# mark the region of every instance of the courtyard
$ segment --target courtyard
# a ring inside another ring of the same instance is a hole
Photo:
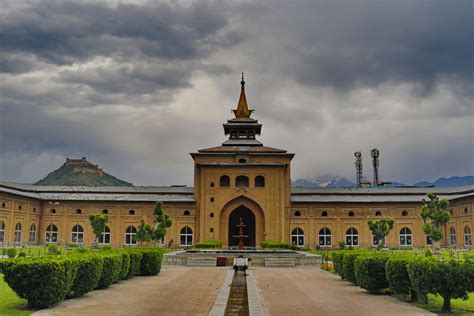
[[[114,285],[107,290],[90,292],[83,297],[65,301],[53,308],[39,311],[33,315],[149,315],[153,314],[168,315],[208,315],[213,307],[221,287],[228,286],[225,281],[229,268],[195,268],[176,266],[165,266],[158,277],[138,277],[128,281]],[[387,295],[372,295],[356,286],[350,284],[327,272],[314,268],[252,268],[251,273],[255,279],[258,298],[266,315],[424,315],[431,314]]]

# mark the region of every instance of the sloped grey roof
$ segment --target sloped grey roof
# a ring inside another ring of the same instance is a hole
[[[366,188],[303,188],[293,187],[291,190],[293,195],[329,195],[333,194],[340,195],[357,195],[361,194],[370,195],[375,195],[400,194],[404,195],[409,194],[421,194],[426,195],[426,193],[431,192],[438,194],[456,194],[474,192],[474,185],[468,185],[470,186],[448,188],[428,187],[388,187]]]
[[[396,202],[406,202],[421,203],[423,199],[426,199],[426,195],[423,194],[417,195],[352,195],[346,194],[348,195],[292,195],[291,200],[292,202],[301,203],[307,202],[334,203],[342,203],[346,202],[355,203],[373,203]],[[449,200],[453,200],[466,197],[474,197],[474,193],[466,193],[468,194],[445,195],[439,195],[440,198],[446,198]]]

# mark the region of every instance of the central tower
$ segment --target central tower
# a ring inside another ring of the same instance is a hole
[[[244,75],[242,72],[241,89],[237,109],[233,110],[235,117],[227,121],[224,125],[223,123],[225,135],[230,135],[228,140],[223,143],[223,146],[263,146],[263,144],[256,139],[256,135],[260,135],[262,127],[262,124],[258,123],[258,120],[251,118],[250,117],[254,110],[250,110],[247,103],[245,92],[245,86]]]
[[[232,110],[234,117],[223,124],[225,135],[229,137],[220,146],[203,149],[191,154],[194,160],[194,197],[196,201],[196,212],[193,229],[196,233],[196,241],[204,241],[213,240],[220,241],[226,246],[235,247],[238,241],[234,237],[238,232],[234,231],[241,218],[246,226],[245,234],[249,236],[244,243],[249,247],[260,247],[260,243],[265,240],[278,241],[288,241],[289,237],[287,216],[291,206],[290,200],[291,196],[290,163],[294,155],[285,150],[264,146],[256,137],[261,134],[262,126],[256,119],[250,117],[254,111],[249,108],[245,92],[245,82],[242,74],[240,95],[236,109]]]

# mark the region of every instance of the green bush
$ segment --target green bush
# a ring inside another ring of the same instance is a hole
[[[414,260],[414,257],[408,256],[393,256],[386,262],[386,275],[390,290],[396,294],[408,295],[409,293],[411,296],[411,301],[416,301],[417,299],[416,291],[412,288],[408,272],[408,264],[410,260]]]
[[[8,248],[6,252],[6,254],[8,257],[9,258],[15,258],[17,254],[17,249],[15,248]]]
[[[335,272],[343,279],[344,279],[343,266],[343,261],[345,253],[344,251],[339,251],[341,252],[334,252],[332,258],[333,256],[333,261]]]
[[[463,264],[463,268],[464,272],[463,273],[466,286],[466,290],[469,292],[474,292],[474,261],[466,260]],[[0,264],[1,266],[1,262],[0,260]],[[0,270],[1,272],[1,267]]]
[[[160,248],[150,248],[141,250],[142,256],[140,267],[140,275],[145,276],[158,275],[161,269],[162,253]]]
[[[202,241],[204,242],[199,242],[194,244],[194,247],[200,249],[207,249],[222,248],[223,244],[222,242],[218,241]]]
[[[427,302],[427,297],[428,293],[434,293],[434,289],[436,276],[435,274],[437,271],[435,263],[435,259],[431,257],[416,257],[416,259],[409,261],[407,267],[412,289],[416,291],[418,296]]]
[[[265,242],[261,242],[261,247],[265,249],[290,249],[295,250],[299,249],[299,248],[291,244],[283,242],[271,241],[263,241]]]
[[[48,254],[55,255],[61,254],[61,250],[59,246],[55,244],[49,244],[48,247]]]
[[[388,255],[380,254],[374,254],[372,255],[363,255],[356,257],[354,264],[354,270],[355,276],[357,283],[360,287],[365,289],[372,293],[376,293],[383,289],[387,288],[389,284],[386,277],[385,267],[389,257]]]
[[[119,280],[123,280],[127,278],[129,273],[130,267],[130,254],[127,252],[122,252],[121,255],[121,269],[119,277]]]
[[[70,291],[67,297],[78,297],[83,295],[97,288],[102,273],[104,260],[101,256],[95,255],[78,255],[74,257],[77,263],[77,273]]]
[[[77,266],[74,260],[59,257],[55,258],[46,257],[44,258],[23,258],[11,260],[3,264],[3,270],[5,281],[19,296],[28,300],[28,304],[32,307],[44,308],[52,306],[63,300],[70,291],[72,285],[77,271]]]
[[[102,289],[108,288],[111,284],[117,282],[119,278],[121,272],[122,258],[120,254],[111,252],[112,253],[108,253],[102,254],[103,262],[103,269],[97,288]]]
[[[468,288],[466,283],[463,264],[458,261],[452,260],[437,260],[434,265],[435,269],[435,273],[434,277],[435,279],[434,294],[439,294],[443,299],[443,312],[451,312],[451,299],[459,299],[461,298],[465,300],[469,297],[467,292]]]
[[[140,274],[140,268],[142,257],[142,253],[138,251],[129,251],[130,257],[130,267],[128,273],[127,278],[131,278],[132,277]]]
[[[18,254],[18,256],[19,258],[26,257],[26,253],[22,251]]]
[[[344,254],[343,261],[343,274],[344,278],[352,283],[357,284],[357,281],[355,275],[354,264],[356,259],[360,254],[361,256],[361,252],[353,251],[348,251]]]

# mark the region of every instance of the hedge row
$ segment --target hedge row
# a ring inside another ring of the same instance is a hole
[[[298,248],[298,247],[288,243],[283,242],[271,241],[263,241],[265,242],[261,242],[261,247],[265,249],[288,249],[297,250]]]
[[[194,244],[194,247],[198,249],[208,249],[221,248],[223,247],[223,243],[219,241],[202,241],[204,242],[199,242]]]
[[[19,296],[28,300],[28,304],[32,307],[41,308],[53,306],[66,298],[81,296],[94,289],[104,289],[117,282],[138,275],[156,275],[160,272],[163,252],[161,248],[129,248],[131,249],[109,250],[103,251],[81,250],[81,253],[31,258],[20,258],[7,260],[2,262],[2,270],[6,282]]]
[[[373,293],[377,293],[388,288],[392,293],[406,295],[410,294],[413,302],[420,298],[426,302],[428,293],[439,295],[444,298],[443,311],[451,311],[450,300],[454,298],[468,299],[468,292],[474,292],[474,261],[469,260],[461,261],[439,259],[432,257],[419,257],[364,250],[362,251],[353,250],[334,253],[333,257],[334,269],[341,277]]]

